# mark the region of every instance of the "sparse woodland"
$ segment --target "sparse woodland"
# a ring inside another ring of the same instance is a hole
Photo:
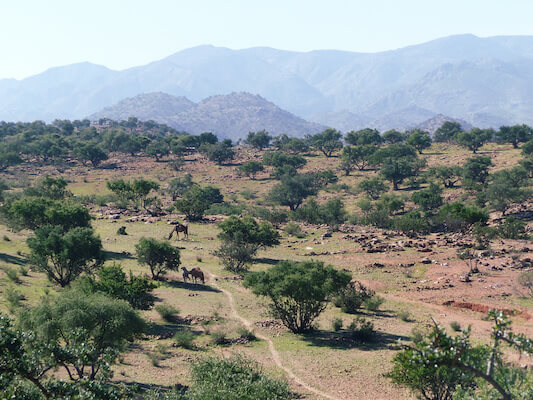
[[[192,136],[152,121],[121,120],[0,123],[0,398],[29,399],[339,399],[382,398],[444,400],[533,398],[533,244],[533,128],[523,125],[464,131],[457,122],[446,122],[431,134],[422,130],[377,132],[374,128],[344,133],[331,129],[301,138],[252,131],[241,144],[219,139],[210,132]]]

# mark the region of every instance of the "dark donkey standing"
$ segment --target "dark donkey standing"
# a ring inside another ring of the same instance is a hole
[[[170,240],[175,232],[176,232],[177,238],[179,241],[179,234],[181,231],[184,235],[184,237],[188,239],[188,225],[181,224],[181,223],[177,221],[175,222],[170,223],[174,225],[175,225],[168,237],[168,240]]]

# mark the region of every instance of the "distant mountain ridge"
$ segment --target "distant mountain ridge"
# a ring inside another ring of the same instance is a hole
[[[456,35],[394,50],[376,53],[360,53],[331,50],[296,52],[261,47],[238,50],[209,46],[201,46],[184,50],[149,64],[119,71],[88,63],[53,68],[42,73],[22,80],[0,79],[0,120],[25,120],[65,118],[82,118],[126,99],[143,93],[162,92],[196,102],[211,96],[240,92],[257,94],[284,109],[306,119],[345,130],[359,129],[368,124],[385,129],[415,125],[439,114],[463,120],[472,125],[482,127],[519,123],[533,124],[533,36],[505,36],[482,38],[471,35]]]
[[[166,124],[178,130],[196,134],[204,132],[212,132],[220,137],[229,138],[235,140],[245,137],[249,132],[265,129],[272,134],[278,134],[285,133],[292,136],[302,136],[319,132],[327,128],[322,125],[306,121],[280,108],[258,95],[243,92],[208,97],[197,104],[184,97],[176,97],[160,92],[143,94],[125,99],[113,106],[105,108],[101,111],[89,116],[90,120],[97,120],[101,118],[107,118],[115,120],[124,120],[133,116],[143,120],[151,119],[157,122]]]

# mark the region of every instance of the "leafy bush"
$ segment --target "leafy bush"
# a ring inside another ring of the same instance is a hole
[[[288,223],[290,224],[287,224],[284,230],[288,235],[294,236],[298,238],[305,238],[306,236],[305,232],[303,232],[301,228],[298,224],[292,223]]]
[[[442,196],[442,189],[438,186],[434,184],[430,184],[428,188],[414,193],[411,197],[412,201],[419,206],[422,210],[426,211],[430,211],[438,208],[442,205],[443,201]]]
[[[363,304],[367,310],[374,312],[378,311],[381,306],[385,301],[385,299],[379,296],[373,296],[371,297],[366,299],[363,303]]]
[[[415,232],[423,233],[428,231],[430,227],[427,218],[423,216],[420,212],[416,211],[411,211],[402,215],[395,217],[392,224],[394,228],[404,233]]]
[[[249,341],[253,341],[257,340],[257,338],[253,331],[250,330],[244,327],[240,327],[237,332],[238,336],[245,339]]]
[[[155,305],[155,309],[158,313],[165,321],[170,322],[175,322],[176,318],[179,313],[179,310],[175,307],[171,305],[165,304],[161,304],[156,306]]]
[[[274,315],[282,321],[292,332],[299,333],[310,330],[313,322],[325,308],[330,298],[349,283],[351,278],[346,272],[335,270],[331,265],[325,266],[322,262],[314,261],[303,262],[283,261],[268,270],[250,274],[245,278],[244,286],[251,288],[256,295],[269,297],[271,304],[271,309]]]
[[[375,336],[376,330],[375,332],[374,324],[370,321],[363,318],[357,317],[359,318],[354,319],[348,327],[348,329],[353,339],[358,340],[364,342],[368,342],[373,340]]]
[[[519,220],[512,216],[505,218],[504,223],[497,228],[499,236],[503,238],[510,239],[527,239],[528,237],[526,230],[526,225],[524,221]]]
[[[213,344],[218,345],[224,345],[228,343],[228,341],[226,337],[226,332],[225,332],[221,330],[218,330],[211,333],[211,340]]]
[[[243,204],[234,205],[229,203],[224,202],[217,204],[213,204],[204,212],[208,215],[240,215],[245,210],[246,206]]]
[[[450,322],[450,327],[451,327],[453,331],[458,332],[462,331],[461,330],[461,326],[457,321],[454,321]]]
[[[181,347],[187,349],[194,349],[195,347],[194,343],[195,337],[195,336],[191,331],[185,330],[183,331],[179,331],[174,335],[173,339],[177,347]]]
[[[410,322],[411,320],[411,313],[407,310],[401,310],[398,312],[398,316],[402,321],[406,322]]]
[[[382,180],[377,177],[365,179],[359,182],[358,188],[366,193],[371,199],[376,200],[388,189],[387,185]]]
[[[343,326],[343,320],[340,318],[335,318],[332,322],[332,327],[335,332],[337,332],[341,330]]]
[[[521,273],[518,277],[518,281],[519,285],[527,289],[529,296],[533,298],[533,270],[529,270],[531,271],[525,271]]]
[[[346,287],[341,290],[339,294],[334,300],[334,304],[336,307],[340,307],[343,312],[351,314],[355,314],[360,308],[364,301],[374,296],[375,292],[367,288],[359,282],[350,282]]]
[[[193,221],[202,219],[204,214],[213,204],[222,203],[223,201],[223,197],[219,189],[211,186],[202,187],[194,185],[184,194],[183,198],[176,201],[175,206],[178,211],[182,212],[186,215],[187,219]]]
[[[192,384],[190,389],[187,393],[187,398],[191,400],[224,400],[228,399],[237,400],[287,400],[293,398],[287,382],[269,377],[262,371],[257,363],[237,354],[228,358],[223,358],[212,357],[199,360],[192,364]]]
[[[318,204],[314,198],[310,198],[304,205],[294,212],[294,219],[313,224],[325,224],[333,226],[343,223],[346,219],[346,212],[342,200],[339,198],[330,199],[323,204]]]
[[[21,281],[16,270],[11,268],[5,268],[4,271],[6,275],[7,278],[12,282],[17,284],[21,283]]]
[[[247,176],[253,180],[255,180],[257,173],[262,171],[265,169],[264,168],[263,164],[257,161],[250,161],[243,164],[238,167],[238,171],[243,175]]]
[[[270,209],[262,207],[255,207],[251,209],[251,215],[256,218],[260,218],[273,224],[278,224],[286,222],[288,218],[288,213],[283,210],[274,209]]]
[[[128,280],[120,265],[113,265],[111,266],[103,266],[97,273],[97,279],[91,275],[80,282],[80,287],[85,291],[89,293],[102,292],[114,298],[127,301],[133,308],[147,310],[153,306],[155,298],[152,294],[152,290],[157,286],[151,282],[147,278],[139,276],[135,276],[130,272]]]
[[[468,206],[460,202],[446,203],[439,211],[439,219],[447,231],[454,231],[464,229],[476,223],[485,224],[488,220],[488,214],[486,211],[475,206]]]

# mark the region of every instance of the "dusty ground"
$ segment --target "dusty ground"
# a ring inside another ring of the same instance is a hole
[[[353,317],[330,305],[319,319],[316,332],[308,335],[292,335],[267,314],[265,301],[254,296],[242,286],[241,280],[224,270],[212,253],[218,246],[216,222],[224,217],[209,217],[207,222],[190,224],[190,240],[172,241],[181,248],[182,264],[189,268],[197,265],[212,276],[205,285],[184,284],[179,273],[170,273],[155,291],[159,301],[173,305],[180,310],[181,323],[167,323],[153,310],[143,313],[152,324],[146,337],[132,345],[121,364],[116,366],[115,380],[167,386],[188,383],[188,366],[191,360],[213,353],[227,355],[233,352],[244,353],[259,361],[268,372],[288,378],[296,392],[307,398],[360,399],[369,396],[375,399],[412,399],[411,393],[394,386],[381,375],[390,369],[390,359],[395,355],[394,344],[399,340],[408,341],[414,328],[423,329],[429,326],[432,317],[445,326],[454,320],[462,326],[472,325],[475,340],[487,339],[491,324],[483,319],[487,306],[519,311],[513,318],[515,329],[533,337],[533,301],[518,288],[517,277],[522,270],[533,267],[526,259],[533,259],[533,244],[525,241],[496,240],[491,243],[493,253],[480,256],[479,273],[473,274],[470,282],[463,281],[469,267],[457,257],[457,247],[473,242],[469,236],[438,234],[417,238],[367,227],[346,225],[329,237],[327,228],[301,224],[307,238],[300,239],[284,234],[281,246],[261,252],[253,270],[262,270],[282,259],[318,259],[352,272],[354,277],[378,292],[386,301],[378,313],[361,313],[371,319],[379,332],[377,340],[370,344],[355,343],[332,331],[331,321],[339,316],[347,327]],[[238,176],[236,166],[241,162],[262,157],[254,151],[242,149],[232,166],[216,166],[197,155],[189,157],[182,171],[173,171],[167,162],[157,163],[146,157],[113,156],[102,168],[97,170],[77,165],[58,167],[21,166],[9,171],[4,178],[15,185],[33,181],[46,175],[66,177],[70,181],[69,189],[76,195],[106,194],[106,180],[120,177],[132,178],[141,176],[157,180],[164,187],[172,177],[191,173],[195,181],[220,187],[227,201],[248,204],[263,204],[265,195],[275,182],[268,179],[268,171],[253,180]],[[167,222],[179,216],[171,215],[126,222],[132,215],[117,214],[114,208],[92,205],[93,225],[101,237],[110,262],[119,262],[125,270],[138,274],[147,272],[135,259],[134,246],[142,235],[164,239],[170,230]],[[0,246],[0,268],[18,268],[26,266],[27,247],[24,242],[30,232],[14,232],[0,225]],[[24,307],[38,303],[43,295],[57,290],[41,273],[30,271],[18,284],[10,282],[3,270],[0,274],[0,290],[5,294],[7,287],[13,287],[25,296]],[[357,180],[374,175],[376,171],[356,171],[350,176],[338,176],[350,189],[329,190],[319,193],[319,200],[341,195],[349,212],[359,212],[355,202],[362,196],[354,190]],[[425,156],[429,165],[463,162],[471,154],[456,147],[433,146]],[[229,338],[238,338],[238,328],[248,324],[263,339],[255,342],[218,346],[212,345],[210,333],[223,330]],[[506,146],[489,145],[479,153],[491,156],[497,170],[515,165],[519,152]],[[197,334],[197,351],[172,347],[172,334],[183,329],[190,329]],[[339,158],[309,157],[305,171],[337,169]],[[464,192],[460,188],[446,191],[448,198],[459,198]],[[409,311],[410,319],[404,322],[398,316],[399,311]],[[123,225],[127,228],[128,236],[117,235],[116,230]],[[1,296],[0,309],[7,310],[6,296]],[[243,198],[242,191],[250,191],[254,196]],[[165,204],[171,204],[169,196],[163,196]],[[273,354],[270,341],[279,359]]]

